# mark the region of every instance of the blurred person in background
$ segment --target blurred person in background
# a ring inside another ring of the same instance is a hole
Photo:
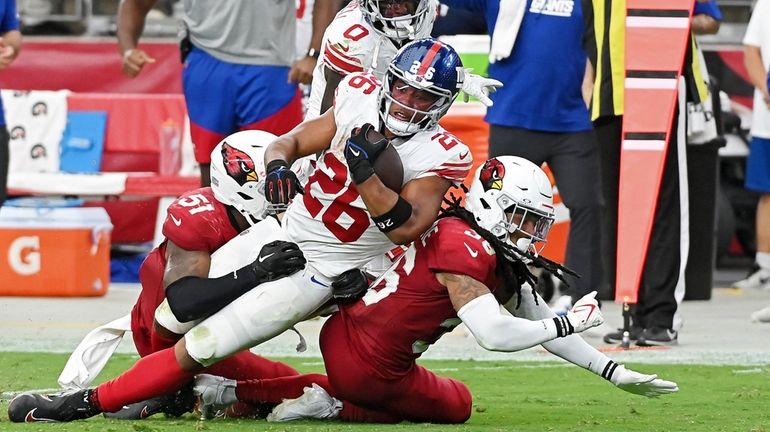
[[[685,110],[678,109],[673,121],[647,254],[639,289],[639,301],[631,308],[632,318],[630,339],[640,345],[675,345],[678,340],[678,332],[682,324],[679,307],[685,292],[684,272],[689,243],[682,240],[688,205],[684,195],[680,197],[680,190],[687,190],[687,185],[680,185],[680,180],[686,181],[687,176],[679,173],[687,156],[677,148],[685,143],[684,131],[678,131],[678,115],[684,115]],[[594,3],[594,17],[604,17],[603,22],[591,22],[587,46],[594,78],[591,110],[600,149],[602,181],[605,206],[605,221],[602,234],[602,248],[607,270],[608,293],[613,297],[615,291],[617,239],[618,192],[624,95],[625,24],[626,10],[625,0],[605,0]],[[687,88],[687,102],[700,103],[708,98],[707,75],[703,73],[701,58],[697,53],[698,45],[693,41],[689,42],[683,72]],[[710,0],[696,0],[691,25],[692,34],[712,34],[718,31],[721,14],[716,3]],[[606,343],[621,343],[623,331],[617,331],[603,336]]]
[[[770,0],[759,0],[756,4],[743,39],[745,65],[751,81],[755,88],[751,134],[752,138],[747,164],[745,187],[760,194],[756,216],[757,248],[754,268],[748,277],[733,284],[737,288],[770,290],[770,94],[768,90],[770,81]],[[751,315],[754,321],[770,322],[770,306]]]
[[[0,71],[7,70],[18,55],[21,48],[22,41],[22,37],[19,31],[19,21],[16,9],[16,0],[0,0]],[[6,126],[2,102],[0,99],[0,208],[7,198],[7,182],[10,159],[10,151],[9,146],[10,136]]]
[[[489,76],[502,82],[504,86],[492,96],[493,105],[488,109],[485,119],[490,125],[489,156],[514,155],[523,157],[539,165],[546,162],[554,175],[562,200],[570,212],[570,227],[565,264],[581,277],[568,276],[567,281],[554,305],[555,313],[566,313],[575,301],[600,286],[604,278],[599,240],[601,233],[602,202],[598,147],[582,89],[587,57],[583,44],[586,23],[591,21],[591,0],[574,1],[569,12],[561,11],[560,3],[535,0],[519,0],[502,2],[498,0],[443,0],[451,8],[464,8],[485,15],[489,32],[492,37],[489,70]],[[515,19],[516,14],[523,14],[518,28]]]
[[[306,57],[295,61],[296,3],[292,0],[277,1],[261,0],[242,1],[236,0],[182,0],[184,11],[184,29],[180,47],[184,67],[183,84],[196,160],[200,164],[202,185],[209,185],[210,153],[214,146],[226,136],[239,130],[258,129],[279,135],[287,132],[302,121],[303,112],[300,93],[296,83],[310,83],[320,47],[323,32],[337,11],[338,0],[317,0],[313,7],[313,29]],[[128,77],[135,77],[148,65],[156,61],[137,45],[144,27],[146,16],[157,0],[122,0],[118,12],[118,41],[124,72]]]

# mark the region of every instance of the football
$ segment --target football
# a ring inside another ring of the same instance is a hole
[[[399,155],[393,144],[389,143],[385,149],[374,162],[373,167],[376,174],[385,186],[394,191],[400,193],[403,183],[403,166]],[[375,134],[385,138],[379,133],[371,129],[367,135],[367,139],[374,139],[370,142],[376,142],[379,138]]]

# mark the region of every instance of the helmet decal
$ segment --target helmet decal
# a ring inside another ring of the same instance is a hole
[[[234,179],[238,184],[242,186],[246,183],[252,181],[257,181],[258,177],[255,170],[255,163],[248,154],[230,145],[226,142],[223,143],[221,152],[225,169],[228,175]]]
[[[500,162],[497,158],[493,158],[486,161],[481,170],[479,178],[485,192],[491,189],[502,190],[503,184],[503,179],[505,175],[505,168],[502,162]]]

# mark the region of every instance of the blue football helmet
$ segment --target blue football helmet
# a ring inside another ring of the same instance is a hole
[[[380,116],[388,129],[396,135],[405,136],[435,127],[442,116],[446,114],[463,85],[465,73],[460,57],[451,46],[431,38],[427,38],[410,42],[400,49],[390,64],[385,76],[385,82],[380,93]],[[439,97],[427,111],[419,110],[401,103],[393,98],[393,86],[396,79],[400,79],[411,87],[428,92]],[[392,103],[400,105],[414,112],[411,119],[406,121],[395,118],[389,114]]]
[[[359,0],[361,9],[364,17],[374,29],[378,33],[387,37],[396,42],[414,39],[424,30],[423,34],[427,36],[431,31],[424,27],[433,25],[428,18],[431,5],[430,0]],[[392,14],[387,11],[393,8],[409,11],[405,14],[398,16],[386,16]]]

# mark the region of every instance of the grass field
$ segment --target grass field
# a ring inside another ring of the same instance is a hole
[[[770,432],[770,367],[674,365],[629,365],[640,372],[654,372],[667,379],[677,381],[681,389],[678,394],[652,399],[631,395],[615,388],[607,382],[579,368],[561,363],[531,363],[500,361],[426,361],[422,363],[441,374],[457,378],[467,383],[474,394],[474,412],[467,424],[455,426],[402,423],[398,425],[366,425],[337,422],[305,422],[277,424],[251,420],[217,420],[202,422],[191,414],[179,419],[166,419],[160,416],[137,422],[110,421],[100,417],[68,424],[13,424],[8,421],[6,412],[9,395],[22,390],[55,388],[58,374],[67,357],[63,354],[17,353],[0,353],[0,390],[2,397],[0,404],[0,431],[130,431],[141,432],[206,430],[229,431],[360,431],[446,430],[469,431],[725,431]],[[106,380],[129,366],[136,357],[117,354],[102,374]],[[323,370],[320,359],[288,358],[284,360],[303,372],[319,372]]]

